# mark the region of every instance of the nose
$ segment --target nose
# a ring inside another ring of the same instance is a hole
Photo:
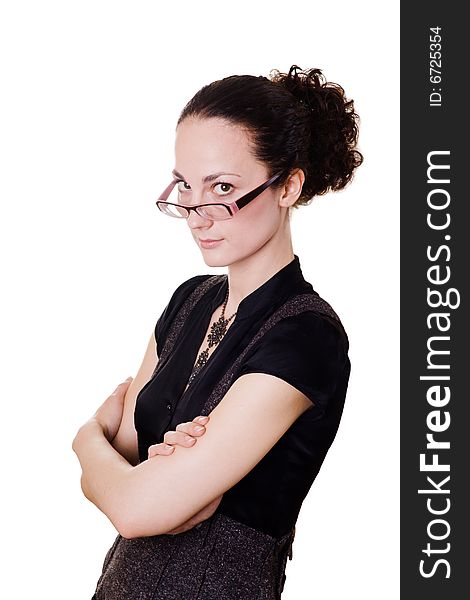
[[[213,223],[213,221],[198,214],[195,210],[191,210],[187,220],[188,225],[191,229],[206,226]]]

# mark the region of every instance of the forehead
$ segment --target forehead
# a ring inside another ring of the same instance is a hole
[[[219,118],[201,119],[187,118],[179,124],[176,131],[175,146],[175,154],[178,170],[184,173],[184,169],[213,169],[213,171],[242,168],[255,161],[251,148],[251,138],[248,131],[243,127]]]

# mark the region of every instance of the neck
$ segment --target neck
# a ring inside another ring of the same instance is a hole
[[[267,281],[276,273],[288,264],[294,259],[294,254],[290,238],[289,238],[284,245],[278,245],[274,248],[270,246],[269,242],[253,254],[228,266],[228,279],[229,295],[225,311],[226,318],[237,311],[238,306],[243,299],[262,285]]]

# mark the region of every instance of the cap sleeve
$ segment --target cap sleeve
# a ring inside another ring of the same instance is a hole
[[[183,303],[200,283],[212,275],[197,275],[185,281],[179,285],[173,293],[168,303],[158,318],[156,324],[154,332],[155,332],[156,346],[157,354],[159,357],[166,341],[170,326]]]
[[[307,311],[300,314],[284,318],[267,331],[248,353],[239,375],[256,372],[270,374],[282,379],[306,395],[319,412],[323,412],[328,402],[333,395],[349,361],[347,339],[340,329],[322,316],[312,311]]]

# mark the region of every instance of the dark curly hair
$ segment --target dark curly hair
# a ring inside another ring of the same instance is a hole
[[[187,117],[209,118],[220,117],[249,131],[254,156],[266,164],[270,177],[281,170],[283,174],[274,187],[279,187],[285,183],[294,169],[301,168],[306,175],[301,194],[294,206],[310,204],[313,197],[324,194],[330,190],[340,190],[351,180],[354,171],[363,161],[363,155],[356,149],[359,117],[354,111],[353,100],[346,99],[344,89],[338,84],[327,82],[320,69],[301,70],[297,65],[292,65],[287,74],[272,69],[270,77],[247,75],[232,75],[202,87],[186,105],[179,116],[177,126]]]

